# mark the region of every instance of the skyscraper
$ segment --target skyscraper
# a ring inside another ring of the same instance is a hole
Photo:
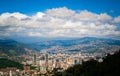
[[[47,73],[48,71],[48,54],[45,54],[45,58],[46,64],[45,63]]]
[[[9,76],[12,76],[12,71],[10,69],[9,74]]]
[[[34,53],[34,60],[33,58],[34,64],[35,66],[36,64],[36,55]]]

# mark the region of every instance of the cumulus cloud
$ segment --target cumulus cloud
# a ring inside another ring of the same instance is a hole
[[[68,18],[74,15],[75,13],[75,11],[68,9],[65,7],[61,8],[58,8],[48,9],[46,12],[47,15],[55,17],[64,18],[68,17]]]
[[[73,10],[69,9],[65,7],[61,7],[63,8],[57,8],[49,9],[44,12],[38,12],[35,14],[31,16],[26,15],[21,13],[16,12],[14,13],[4,13],[0,15],[0,36],[17,36],[15,35],[22,36],[28,36],[45,37],[82,37],[86,36],[101,37],[115,37],[119,38],[120,34],[120,30],[118,28],[113,22],[120,22],[120,16],[115,18],[114,18],[109,15],[105,13],[98,14],[85,10],[83,10],[79,12],[77,12]]]
[[[120,16],[119,16],[115,18],[114,21],[116,23],[120,23]]]

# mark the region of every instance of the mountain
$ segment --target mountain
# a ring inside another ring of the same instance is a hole
[[[120,40],[109,39],[101,38],[87,37],[83,37],[85,38],[68,39],[66,39],[60,40],[62,39],[56,40],[58,39],[53,40],[55,39],[52,40],[40,41],[33,43],[29,43],[30,46],[36,50],[43,52],[53,53],[57,53],[61,52],[65,53],[63,52],[74,52],[89,53],[102,53],[100,52],[105,53],[111,51],[117,50],[120,49]]]
[[[16,41],[9,39],[0,39],[0,56],[13,56],[17,55],[26,54],[27,52],[25,50],[25,45],[22,43],[20,43]]]
[[[53,53],[66,53],[64,52],[70,53],[74,53],[74,52],[78,53],[78,52],[91,54],[100,53],[104,54],[109,52],[112,51],[120,49],[120,40],[109,39],[101,38],[89,37],[85,37],[83,38],[74,38],[70,39],[66,38],[62,39],[45,39],[39,38],[41,39],[37,38],[33,39],[31,38],[26,41],[25,40],[27,39],[21,38],[20,40],[18,39],[13,39],[15,40],[9,39],[0,39],[0,55],[5,56],[6,56],[6,54],[10,56],[15,55],[19,55],[28,53],[25,51],[25,47],[26,48],[42,52]],[[32,39],[34,41],[29,41]]]

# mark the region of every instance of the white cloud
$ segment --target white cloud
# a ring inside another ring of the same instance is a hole
[[[114,19],[115,24],[116,23],[120,23],[120,16],[119,16],[115,18]]]
[[[32,16],[32,19],[37,20],[38,19],[42,19],[45,14],[41,12],[37,12],[36,14]]]
[[[112,17],[106,14],[107,13],[103,13],[99,15],[98,20],[103,21],[108,21],[112,20]]]
[[[94,13],[90,12],[86,10],[84,10],[79,13],[75,14],[74,18],[76,19],[74,20],[83,20],[92,21],[97,19],[98,15]]]
[[[26,15],[21,13],[16,12],[14,13],[4,13],[0,15],[0,28],[3,30],[0,30],[0,36],[13,36],[17,34],[17,35],[24,36],[28,36],[45,37],[82,37],[86,36],[103,37],[117,37],[117,39],[120,35],[120,31],[117,26],[113,23],[112,23],[113,18],[107,14],[105,13],[98,14],[90,12],[90,11],[85,10],[78,12],[75,11],[67,8],[65,7],[61,8],[57,8],[49,9],[45,12],[38,12],[35,14],[31,16]],[[119,22],[120,17],[118,17],[114,19],[114,22]]]
[[[46,14],[50,16],[63,18],[68,17],[68,18],[74,15],[75,13],[76,12],[65,7],[61,8],[56,8],[50,9],[46,11]]]

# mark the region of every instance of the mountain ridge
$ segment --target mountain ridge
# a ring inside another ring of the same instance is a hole
[[[120,49],[120,40],[109,39],[101,38],[89,37],[85,37],[83,38],[68,39],[64,39],[60,40],[62,39],[55,40],[57,39],[53,40],[55,39],[50,40],[52,39],[48,40],[48,39],[46,40],[29,43],[24,43],[17,40],[7,39],[0,39],[0,50],[1,54],[3,52],[8,53],[9,50],[13,50],[18,51],[15,53],[21,52],[18,54],[26,54],[26,52],[24,48],[27,48],[38,51],[39,52],[55,53],[60,53],[71,52],[69,53],[77,52],[94,54],[95,53],[105,53],[116,50]],[[16,47],[18,48],[15,48]]]

